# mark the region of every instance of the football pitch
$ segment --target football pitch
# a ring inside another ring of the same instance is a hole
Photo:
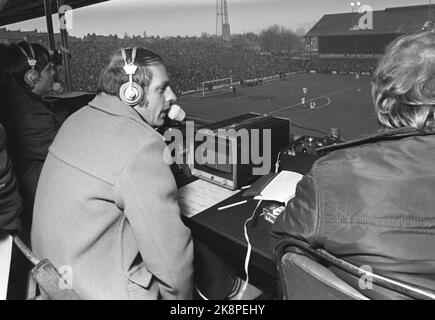
[[[352,139],[360,135],[370,133],[379,129],[370,93],[370,76],[363,76],[358,80],[352,75],[340,75],[306,74],[289,75],[284,82],[279,80],[264,83],[258,86],[238,88],[235,95],[228,89],[223,92],[203,97],[198,94],[180,97],[178,101],[189,117],[210,123],[251,112],[266,114],[273,113],[273,115],[290,119],[292,124],[292,133],[297,136],[301,135],[322,136],[328,133],[330,129],[334,127],[340,129],[342,137],[347,140]],[[301,102],[304,86],[308,89],[305,106]],[[315,103],[314,111],[309,108],[310,101]]]

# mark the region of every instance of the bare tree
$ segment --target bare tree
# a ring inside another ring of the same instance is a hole
[[[299,50],[302,41],[301,37],[296,35],[293,31],[282,26],[275,24],[264,30],[259,35],[262,48],[263,51],[267,51],[275,53],[281,53],[285,52],[290,53]]]
[[[208,32],[204,31],[201,33],[201,38],[205,39],[206,38],[210,38],[211,36]]]

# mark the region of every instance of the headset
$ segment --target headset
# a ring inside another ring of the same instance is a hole
[[[137,83],[133,81],[133,76],[136,72],[138,67],[135,65],[135,61],[137,52],[137,47],[132,47],[131,60],[129,63],[127,57],[126,48],[123,48],[121,52],[125,64],[123,68],[125,72],[129,77],[129,81],[121,85],[119,92],[119,96],[122,101],[126,104],[133,107],[137,105],[141,102],[144,97],[144,89]],[[180,122],[184,120],[186,116],[186,114],[180,106],[176,105],[172,105],[168,113],[168,117],[172,120],[178,121]]]
[[[40,76],[39,72],[35,69],[37,62],[34,51],[32,45],[27,42],[26,42],[30,52],[32,56],[30,57],[28,54],[22,47],[18,45],[19,48],[24,55],[27,59],[27,62],[30,67],[30,69],[26,72],[24,76],[24,80],[25,84],[32,88],[34,87],[39,80]]]
[[[126,104],[130,106],[134,106],[140,103],[144,96],[144,91],[142,87],[137,83],[133,81],[133,76],[136,72],[138,67],[135,64],[135,60],[137,52],[137,47],[133,47],[131,57],[131,62],[128,62],[127,57],[126,49],[124,47],[122,50],[122,56],[125,63],[123,68],[125,72],[129,77],[129,81],[125,83],[120,87],[119,96],[122,101]]]

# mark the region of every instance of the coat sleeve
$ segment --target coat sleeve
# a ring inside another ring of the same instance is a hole
[[[36,108],[31,112],[22,114],[22,128],[20,128],[22,132],[23,138],[26,142],[26,146],[29,151],[29,156],[37,160],[44,161],[48,153],[49,146],[52,144],[60,127],[60,123],[57,119],[55,115],[41,107],[40,109]]]
[[[21,225],[18,216],[20,215],[22,208],[22,200],[18,190],[18,185],[12,170],[12,166],[5,148],[5,134],[4,129],[0,126],[0,229],[8,231],[15,231],[20,229]]]
[[[150,142],[128,161],[119,178],[119,186],[124,208],[124,213],[132,228],[141,254],[146,267],[159,281],[161,298],[169,300],[184,299],[191,299],[193,287],[193,243],[190,230],[185,226],[181,220],[177,197],[177,190],[175,180],[169,168],[163,161],[163,154],[164,142],[156,140]]]
[[[285,210],[279,217],[271,229],[271,237],[272,247],[275,253],[276,246],[279,242],[287,238],[292,238],[304,241],[311,245],[315,245],[318,237],[320,220],[319,205],[318,207],[319,197],[318,190],[314,172],[312,170],[301,180],[297,186],[295,197],[289,202]]]
[[[16,145],[18,156],[35,161],[44,161],[48,153],[48,148],[52,143],[60,127],[61,123],[56,115],[46,106],[41,102],[29,97],[26,95],[18,95],[9,107],[8,116],[8,127],[7,129],[9,133],[8,142],[11,145]]]

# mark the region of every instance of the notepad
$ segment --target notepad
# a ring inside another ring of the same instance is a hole
[[[275,201],[283,203],[286,205],[295,195],[297,185],[304,176],[296,172],[286,171],[281,171],[272,179],[254,199],[258,200]]]
[[[190,218],[203,211],[223,201],[239,192],[239,190],[233,191],[208,182],[203,180],[198,180],[183,187],[178,190],[178,200],[181,212],[181,214],[189,218]]]

